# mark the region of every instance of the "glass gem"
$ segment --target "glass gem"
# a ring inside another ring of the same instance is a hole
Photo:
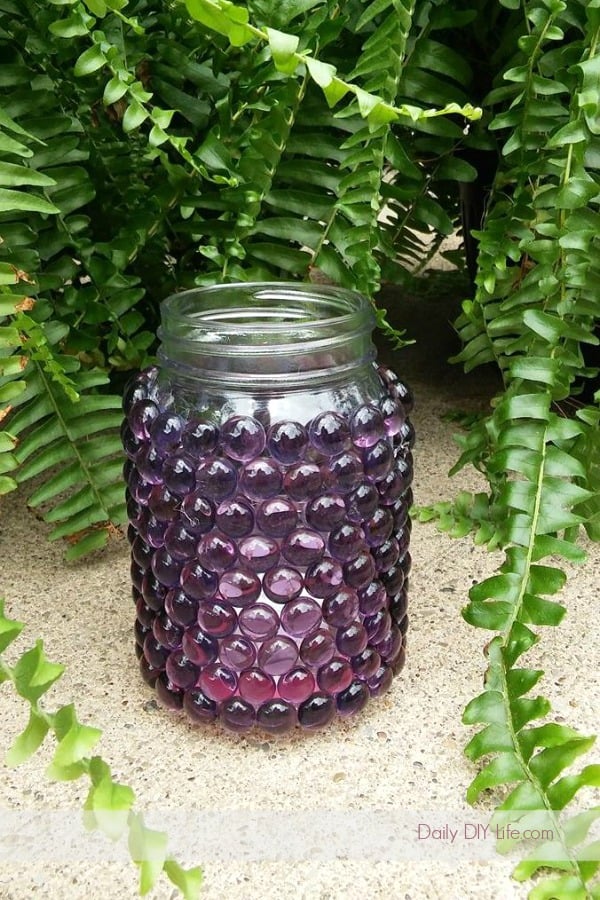
[[[165,484],[171,493],[177,496],[181,497],[193,491],[196,483],[196,465],[194,460],[189,454],[182,452],[177,452],[169,455],[164,461],[162,471]]]
[[[283,485],[286,494],[296,501],[303,501],[314,497],[321,492],[323,485],[323,480],[321,471],[318,465],[311,463],[302,463],[289,469],[285,475]]]
[[[377,645],[377,649],[384,661],[390,665],[394,664],[402,646],[403,640],[403,636],[400,630],[397,626],[393,625],[387,637]]]
[[[344,564],[343,570],[344,574],[344,579],[347,585],[357,590],[364,588],[371,582],[375,575],[375,564],[370,552],[364,551],[355,558]]]
[[[398,622],[398,627],[401,633],[405,635],[408,629],[409,621],[408,615],[406,613],[403,618]]]
[[[183,560],[191,559],[195,552],[198,537],[188,532],[179,520],[169,524],[164,533],[164,546],[174,559]]]
[[[358,408],[350,420],[350,432],[353,443],[358,447],[363,448],[370,447],[385,435],[385,427],[383,415],[379,409],[372,405],[365,405]]]
[[[203,631],[209,635],[214,637],[221,638],[231,634],[235,630],[237,623],[237,615],[232,605],[224,601],[213,599],[214,600],[200,601],[198,609],[198,624]]]
[[[258,710],[256,719],[258,727],[273,734],[282,734],[288,732],[295,726],[297,719],[295,707],[281,699],[274,699],[261,706]]]
[[[187,690],[194,687],[198,679],[200,672],[200,668],[195,665],[187,658],[182,650],[176,650],[169,655],[166,664],[166,673],[171,683],[176,687],[183,690]]]
[[[252,532],[254,525],[254,514],[251,506],[245,501],[239,498],[235,498],[222,502],[218,507],[216,513],[216,523],[223,532],[230,537],[235,538],[243,537],[248,535]]]
[[[286,603],[281,614],[281,623],[286,632],[297,637],[303,637],[312,631],[320,625],[322,617],[321,608],[315,601],[307,597],[300,597],[287,603]]]
[[[336,628],[340,627],[344,628],[351,624],[357,617],[359,612],[359,599],[356,591],[344,586],[334,595],[326,599],[323,603],[323,615],[327,623]]]
[[[222,425],[220,438],[223,451],[228,457],[238,461],[246,462],[260,455],[266,445],[266,435],[263,427],[255,418],[244,416],[233,416]]]
[[[180,515],[181,521],[187,531],[196,536],[207,532],[212,528],[214,520],[214,509],[210,501],[197,490],[187,496],[182,500]]]
[[[328,456],[333,456],[337,455],[347,448],[350,442],[350,432],[348,424],[344,417],[334,412],[327,411],[319,415],[309,424],[309,438],[316,450]]]
[[[276,424],[269,430],[267,442],[268,449],[272,456],[283,464],[288,465],[298,462],[303,456],[308,444],[308,436],[306,430],[300,423],[292,421],[284,421]]]
[[[143,679],[150,687],[154,687],[161,670],[155,668],[149,663],[144,655],[139,656],[139,665],[141,674]]]
[[[408,596],[405,585],[402,590],[392,597],[390,602],[389,609],[393,620],[396,624],[400,622],[406,614],[408,606]]]
[[[371,547],[378,547],[386,541],[391,536],[394,525],[393,515],[388,509],[380,507],[376,509],[372,517],[363,524],[365,539]]]
[[[220,656],[221,662],[231,669],[238,670],[242,670],[250,667],[255,663],[256,653],[254,643],[236,633],[224,638],[220,643]]]
[[[271,538],[258,535],[252,535],[240,541],[238,548],[239,552],[240,560],[251,569],[256,572],[264,572],[277,563],[279,556],[279,548],[276,542]]]
[[[346,518],[346,506],[344,500],[339,494],[331,493],[325,493],[308,503],[306,509],[306,521],[311,527],[321,531],[328,531],[340,525]]]
[[[167,593],[164,603],[165,611],[173,623],[182,628],[186,628],[195,624],[197,620],[198,604],[199,602],[189,597],[179,588],[173,588]]]
[[[378,580],[373,580],[369,585],[358,591],[358,595],[360,610],[364,615],[373,615],[385,606],[388,600],[388,596],[382,583]]]
[[[251,704],[239,697],[235,696],[226,701],[220,706],[219,713],[220,720],[225,728],[234,733],[243,733],[252,728],[256,721],[256,714],[254,708]]]
[[[367,646],[361,653],[352,658],[351,662],[354,673],[360,678],[367,679],[373,676],[377,671],[381,665],[381,658],[379,653],[371,647]]]
[[[384,419],[385,430],[388,436],[392,437],[400,434],[402,427],[405,422],[405,412],[402,404],[398,401],[388,396],[381,401],[380,405],[380,409]]]
[[[378,573],[384,572],[393,567],[398,561],[400,554],[400,547],[396,538],[390,538],[383,542],[380,546],[372,548],[371,553]]]
[[[155,689],[158,701],[166,708],[174,710],[181,710],[183,703],[183,692],[178,688],[169,680],[167,675],[163,672],[159,676],[155,683]]]
[[[156,550],[154,553],[151,564],[153,573],[162,584],[169,588],[178,586],[182,565],[181,561],[173,558],[164,547]]]
[[[332,556],[343,561],[348,561],[355,558],[364,548],[364,535],[362,529],[355,525],[345,523],[330,533],[328,544],[329,550]]]
[[[339,657],[335,657],[327,663],[319,668],[317,676],[317,682],[322,691],[332,694],[336,694],[348,687],[352,680],[353,676],[352,668],[349,662]]]
[[[170,522],[174,520],[178,514],[180,499],[163,484],[157,484],[153,488],[150,494],[148,502],[148,508],[157,520]]]
[[[144,577],[147,571],[144,567],[139,566],[133,558],[130,567],[130,574],[132,582],[132,586],[139,591],[141,591]]]
[[[167,529],[172,522],[169,520],[160,521],[152,514],[148,514],[143,526],[140,530],[145,536],[148,542],[153,548],[157,549],[164,546],[164,539]]]
[[[370,692],[367,686],[362,682],[356,679],[352,681],[348,687],[337,695],[336,702],[337,710],[341,716],[350,716],[355,714],[363,709],[368,701],[370,696]]]
[[[300,656],[305,665],[312,667],[316,667],[324,665],[332,659],[335,653],[335,643],[330,631],[324,628],[321,628],[306,637],[302,642],[300,648]]]
[[[343,583],[343,570],[339,563],[329,559],[324,559],[309,568],[306,573],[305,578],[305,586],[309,593],[320,599],[325,599],[334,595]]]
[[[129,426],[126,419],[124,420],[120,429],[120,438],[125,452],[129,460],[137,460],[138,457],[145,448],[142,440],[135,435]]]
[[[147,605],[153,610],[157,612],[163,609],[166,596],[169,588],[159,582],[152,572],[147,572],[142,581],[141,591]]]
[[[394,455],[393,450],[390,444],[387,440],[381,440],[363,452],[364,473],[372,481],[377,482],[384,478],[390,471],[394,463]]]
[[[331,461],[330,468],[330,476],[332,485],[338,490],[345,493],[354,489],[358,486],[363,477],[363,467],[361,458],[355,451],[346,451]]]
[[[397,435],[400,445],[407,451],[412,450],[415,444],[416,436],[414,427],[411,421],[407,419],[400,428]]]
[[[132,404],[127,414],[127,419],[131,430],[137,439],[142,440],[148,440],[150,436],[149,432],[149,428],[152,423],[159,415],[159,410],[156,404],[149,400],[141,400],[141,399]]]
[[[331,722],[334,717],[336,708],[333,698],[327,694],[323,693],[315,693],[299,706],[298,711],[298,721],[302,728],[309,729],[316,729],[324,727]]]
[[[276,635],[279,628],[279,617],[274,608],[263,603],[257,603],[242,609],[239,615],[239,626],[241,631],[244,635],[252,640],[261,641],[271,638]]]
[[[392,625],[392,621],[390,613],[385,608],[370,616],[365,617],[363,623],[368,635],[369,643],[376,645],[387,637],[390,632]]]
[[[298,648],[293,640],[284,636],[276,636],[265,641],[261,646],[258,652],[258,663],[262,670],[268,674],[274,676],[282,675],[290,670],[296,663],[298,659]]]
[[[155,614],[153,610],[145,603],[143,596],[139,595],[136,600],[136,618],[145,628],[151,628]]]
[[[275,695],[276,688],[274,679],[257,668],[251,668],[242,672],[239,677],[238,684],[239,692],[244,699],[256,707],[272,699]]]
[[[213,453],[217,446],[218,440],[218,429],[212,424],[205,421],[192,419],[185,426],[181,438],[181,443],[184,450],[197,460],[202,457]]]
[[[230,669],[218,663],[212,663],[204,668],[201,673],[198,681],[198,685],[202,691],[208,698],[213,700],[218,703],[222,702],[230,698],[235,693],[237,686],[237,678],[234,672]]]
[[[162,473],[163,457],[153,446],[144,446],[139,451],[136,457],[136,465],[142,478],[148,483],[155,484],[159,484],[162,479]]]
[[[282,545],[282,552],[284,557],[290,562],[296,565],[303,566],[307,566],[317,562],[322,558],[325,548],[325,541],[317,532],[304,528],[300,528],[288,535]]]
[[[266,534],[272,537],[283,537],[288,534],[296,527],[298,520],[298,513],[296,507],[292,501],[282,498],[276,498],[262,502],[258,510],[256,519],[258,527]]]
[[[132,495],[137,502],[141,504],[147,504],[151,491],[153,486],[151,482],[146,481],[135,467],[127,480]]]
[[[159,643],[171,650],[179,649],[182,645],[183,629],[174,623],[165,612],[158,614],[154,620],[152,628],[154,636]]]
[[[386,692],[390,688],[393,676],[392,668],[383,663],[382,664],[374,675],[367,679],[367,683],[371,696],[376,697],[380,696]]]
[[[153,633],[148,633],[145,639],[143,649],[144,656],[149,664],[154,669],[160,671],[164,670],[168,656],[171,651],[157,640]]]
[[[199,626],[195,625],[185,630],[182,640],[182,648],[186,656],[198,666],[203,667],[213,662],[217,659],[219,645],[216,639],[204,633]]]
[[[195,599],[200,600],[210,599],[215,596],[219,581],[217,574],[205,568],[198,561],[192,561],[185,564],[181,572],[180,581],[181,586],[187,595]]]
[[[136,537],[132,546],[132,557],[139,566],[146,569],[151,563],[153,556],[153,549],[140,537]]]
[[[386,571],[381,573],[380,579],[390,597],[398,593],[402,588],[405,577],[405,573],[402,561],[401,561]]]
[[[197,546],[197,556],[200,563],[206,568],[212,571],[221,572],[233,565],[237,556],[237,547],[233,540],[215,531],[213,531],[202,536]]]
[[[273,602],[280,603],[287,603],[298,597],[302,591],[303,583],[302,575],[296,569],[285,566],[277,566],[270,569],[265,575],[263,579],[263,586],[265,593]]]
[[[336,635],[336,645],[340,654],[347,657],[353,657],[359,654],[366,648],[368,641],[368,636],[366,630],[363,625],[358,622],[354,622],[344,629],[339,629]]]
[[[297,667],[292,669],[280,677],[278,684],[278,693],[283,699],[296,706],[308,699],[315,689],[315,680],[313,674],[306,669],[301,667]]]
[[[151,632],[151,628],[142,624],[137,617],[134,623],[134,639],[136,644],[141,647],[143,646],[146,635]]]
[[[266,458],[257,458],[245,465],[240,478],[240,488],[247,497],[253,500],[264,500],[272,498],[279,493],[282,485],[282,475],[276,463]]]
[[[177,415],[169,411],[165,411],[160,413],[152,422],[149,428],[149,435],[153,445],[160,452],[164,452],[177,446],[180,442],[184,424],[181,418]]]
[[[219,582],[219,592],[222,597],[234,606],[239,607],[245,607],[249,606],[257,600],[261,592],[261,583],[256,574],[248,570],[238,569],[232,569],[222,575]]]
[[[215,701],[207,697],[200,689],[196,688],[184,693],[183,708],[190,721],[194,723],[205,723],[214,721],[217,713],[217,706]]]
[[[214,501],[219,502],[229,497],[235,493],[237,486],[237,472],[233,463],[227,460],[212,456],[201,462],[196,472],[196,485],[200,494]]]

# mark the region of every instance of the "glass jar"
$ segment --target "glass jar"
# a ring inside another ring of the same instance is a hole
[[[159,364],[135,377],[125,392],[123,437],[132,562],[133,597],[137,613],[135,636],[142,675],[166,707],[184,710],[193,722],[217,720],[236,733],[255,727],[274,733],[325,726],[335,716],[351,716],[385,691],[404,664],[409,552],[413,430],[407,417],[413,402],[409,391],[388,368],[376,367],[372,332],[376,322],[370,303],[361,295],[334,287],[258,282],[196,289],[168,297],[161,306]]]

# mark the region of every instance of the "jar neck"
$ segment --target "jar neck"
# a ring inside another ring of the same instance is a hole
[[[283,283],[242,283],[195,289],[168,297],[161,305],[161,317],[159,357],[163,366],[174,376],[225,386],[229,384],[240,390],[305,388],[345,380],[359,369],[370,366],[376,355],[371,336],[376,322],[370,303],[362,295],[337,287]]]

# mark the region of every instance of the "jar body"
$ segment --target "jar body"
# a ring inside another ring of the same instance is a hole
[[[413,403],[408,390],[390,370],[375,366],[370,333],[373,324],[364,299],[328,288],[322,308],[305,307],[314,290],[296,286],[269,286],[269,314],[252,308],[233,285],[212,292],[207,315],[205,291],[192,292],[179,323],[187,317],[187,330],[179,336],[167,310],[163,315],[163,351],[161,365],[139,375],[126,391],[123,436],[132,558],[132,589],[137,614],[135,633],[142,674],[166,707],[183,708],[193,722],[220,720],[229,730],[243,732],[255,726],[277,734],[299,725],[310,730],[362,709],[370,697],[382,694],[405,661],[413,432],[407,416]],[[228,313],[219,314],[224,290]],[[341,293],[346,307],[333,303]],[[255,303],[261,285],[250,296]]]

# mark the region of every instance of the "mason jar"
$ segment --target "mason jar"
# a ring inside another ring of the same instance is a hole
[[[373,308],[362,295],[335,287],[280,283],[253,283],[199,288],[170,296],[161,304],[159,363],[133,379],[125,392],[123,430],[133,597],[136,607],[135,640],[142,675],[166,707],[183,710],[194,723],[217,720],[234,733],[257,727],[271,733],[324,727],[336,716],[354,716],[372,698],[383,694],[404,663],[406,643],[413,430],[407,416],[412,406],[411,393],[392,371],[375,363]]]

